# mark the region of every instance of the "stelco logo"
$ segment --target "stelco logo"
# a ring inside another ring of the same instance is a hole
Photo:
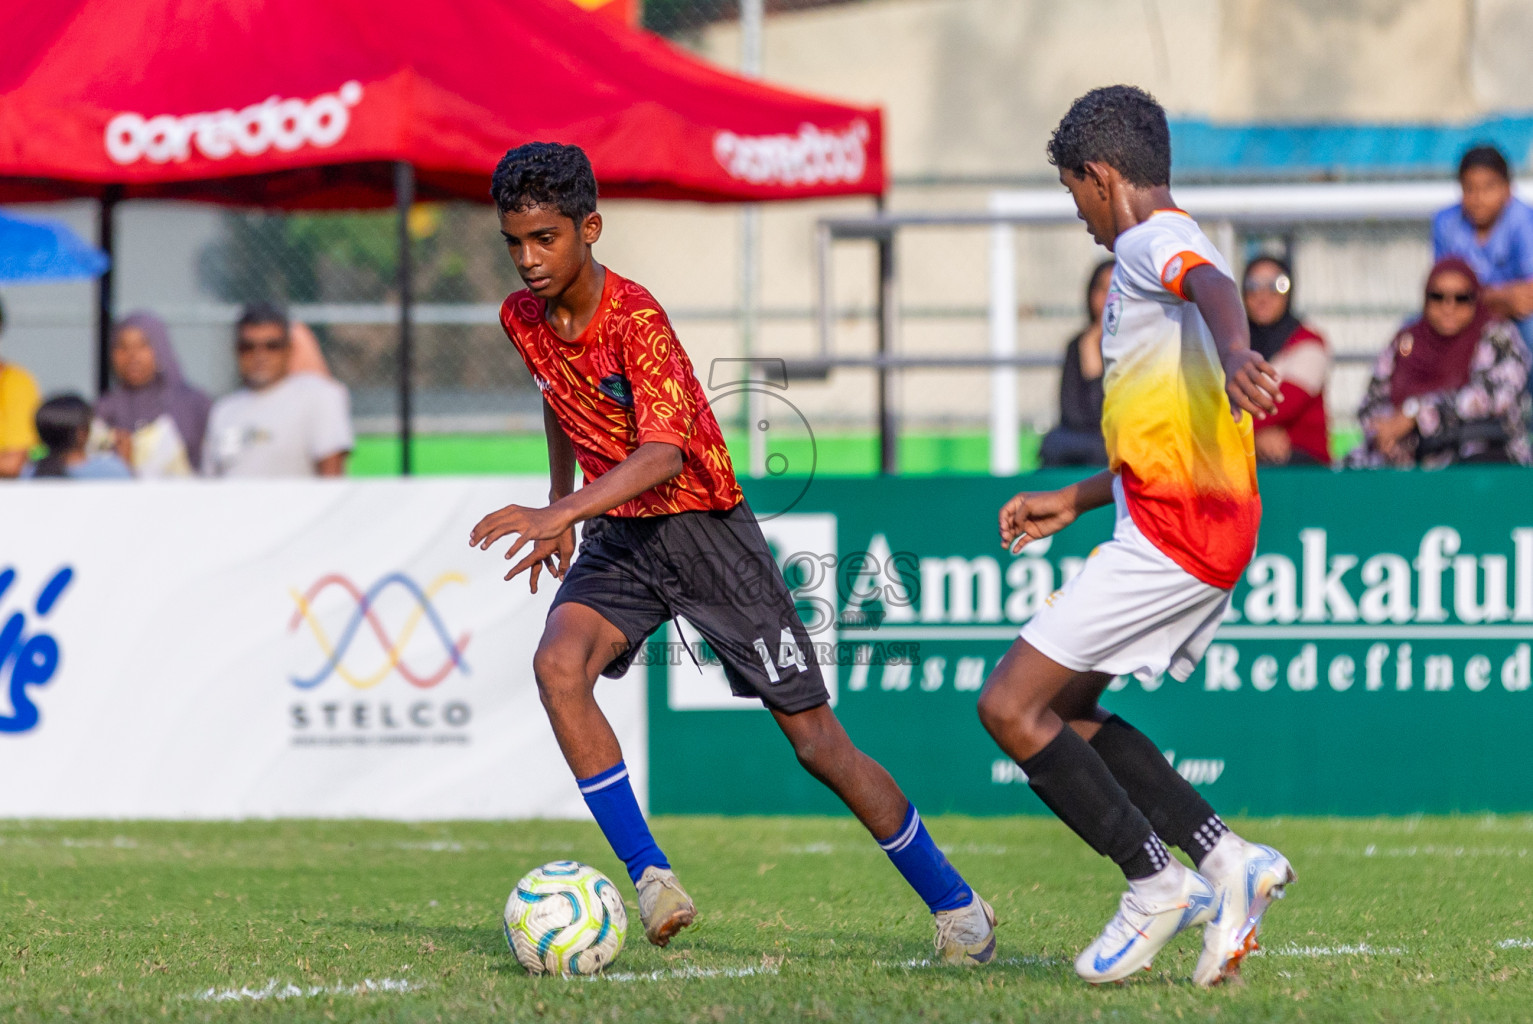
[[[858,119],[839,132],[823,130],[812,124],[803,124],[796,135],[740,136],[723,130],[715,135],[713,146],[715,158],[731,177],[757,185],[788,186],[860,182],[864,176],[871,130],[866,121]]]
[[[310,100],[271,98],[238,111],[230,109],[179,116],[165,114],[147,117],[131,112],[120,113],[107,124],[104,144],[112,161],[126,165],[145,158],[153,163],[180,162],[189,159],[193,146],[202,157],[220,161],[237,153],[256,157],[274,147],[281,152],[292,152],[306,145],[323,148],[334,145],[347,133],[351,111],[362,99],[364,89],[357,81],[348,81],[334,93],[325,93]]]
[[[323,659],[316,670],[291,675],[289,682],[301,691],[315,690],[332,677],[338,677],[354,690],[367,692],[395,674],[415,690],[432,691],[456,672],[470,674],[464,655],[471,634],[452,635],[434,601],[446,586],[468,582],[461,573],[443,573],[424,589],[406,574],[395,572],[384,575],[364,591],[342,574],[325,574],[303,591],[290,591],[295,608],[286,628],[291,636],[304,626]],[[303,745],[444,742],[466,742],[465,728],[472,716],[471,706],[463,700],[408,699],[392,701],[332,700],[294,703],[289,710],[295,743]],[[332,637],[314,606],[330,590],[344,594],[352,607],[341,630]],[[414,606],[392,632],[379,613],[381,599],[396,591]],[[423,628],[441,652],[439,658],[424,665],[405,660],[412,641]],[[359,644],[382,651],[381,661],[368,662],[353,651]],[[362,642],[369,633],[374,643]]]

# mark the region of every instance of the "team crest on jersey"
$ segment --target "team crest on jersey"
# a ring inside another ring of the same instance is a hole
[[[539,391],[545,393],[549,391],[550,387],[549,382],[540,375],[533,374],[533,380]]]
[[[632,408],[634,401],[630,384],[626,377],[619,374],[610,374],[600,379],[597,386],[607,396],[622,406]]]
[[[1121,319],[1122,303],[1122,295],[1116,289],[1109,293],[1103,312],[1103,329],[1106,334],[1115,336]]]

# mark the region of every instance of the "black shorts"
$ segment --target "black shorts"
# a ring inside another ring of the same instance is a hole
[[[567,602],[591,607],[623,632],[629,644],[605,667],[603,674],[614,678],[625,673],[645,640],[666,621],[682,615],[701,633],[720,660],[735,696],[761,699],[770,708],[791,714],[827,703],[828,695],[809,637],[776,562],[748,505],[743,501],[729,511],[694,511],[654,517],[598,517],[585,524],[578,554],[557,591],[551,610]]]

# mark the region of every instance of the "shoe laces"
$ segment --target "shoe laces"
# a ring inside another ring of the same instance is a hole
[[[1104,930],[1103,938],[1109,940],[1109,945],[1118,946],[1127,942],[1131,934],[1144,935],[1144,929],[1155,916],[1185,909],[1185,902],[1170,902],[1159,904],[1151,904],[1131,890],[1121,896],[1119,910]]]
[[[660,890],[669,888],[685,896],[685,892],[674,873],[662,872],[657,869],[646,873],[641,878],[639,888],[641,911],[645,916],[652,910],[658,899]]]
[[[968,906],[950,911],[941,911],[936,914],[936,934],[933,946],[939,950],[950,943],[966,946],[980,942],[990,930],[989,921],[977,896]]]

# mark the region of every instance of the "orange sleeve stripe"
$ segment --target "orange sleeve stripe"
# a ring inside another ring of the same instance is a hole
[[[1184,291],[1184,282],[1187,272],[1200,265],[1210,265],[1210,261],[1192,251],[1182,251],[1167,261],[1161,272],[1161,283],[1173,294],[1184,301],[1189,300]]]

